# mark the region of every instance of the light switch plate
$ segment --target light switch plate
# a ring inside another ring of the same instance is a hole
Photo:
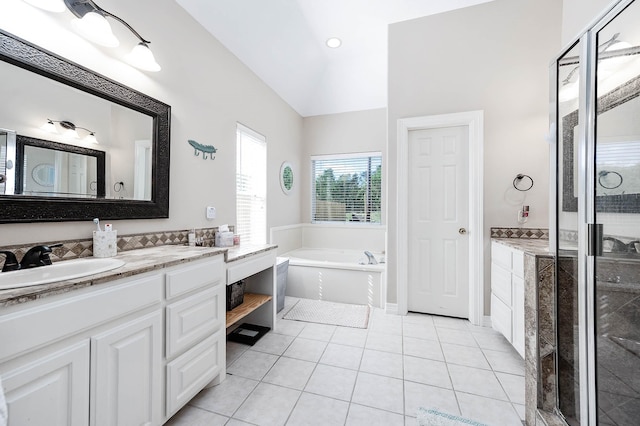
[[[207,207],[206,208],[206,218],[211,220],[216,218],[216,208],[214,207],[209,206]]]

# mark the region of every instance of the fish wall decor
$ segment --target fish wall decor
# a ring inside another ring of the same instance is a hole
[[[217,150],[214,146],[210,145],[205,145],[201,144],[194,140],[188,140],[188,142],[195,150],[193,155],[198,156],[202,151],[204,160],[208,159],[207,154],[210,154],[210,159],[215,159],[215,155]]]

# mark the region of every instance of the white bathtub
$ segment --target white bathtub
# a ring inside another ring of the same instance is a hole
[[[355,304],[366,304],[377,307],[383,307],[385,286],[385,271],[386,267],[384,263],[376,265],[359,264],[368,260],[363,251],[347,250],[300,248],[281,255],[281,257],[289,258],[289,263],[286,294],[288,296]],[[381,255],[376,255],[377,260],[381,259]]]

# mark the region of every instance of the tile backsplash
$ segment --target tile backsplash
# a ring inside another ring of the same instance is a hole
[[[532,239],[549,239],[549,230],[545,228],[509,228],[491,227],[491,238],[509,238]]]
[[[118,236],[117,243],[118,251],[124,251],[166,245],[186,245],[188,242],[188,234],[191,230],[177,230],[175,231],[166,231]],[[88,239],[42,242],[33,243],[26,245],[18,245],[3,247],[2,249],[14,252],[19,259],[32,247],[39,244],[48,245],[62,243],[62,246],[54,248],[50,256],[52,261],[67,260],[85,257],[89,257],[93,255],[93,238]],[[202,239],[204,246],[213,246],[215,233],[219,229],[216,227],[211,228],[203,228],[195,230],[196,238]],[[0,269],[4,264],[4,256],[0,256]],[[230,230],[234,232],[234,227],[230,225]]]

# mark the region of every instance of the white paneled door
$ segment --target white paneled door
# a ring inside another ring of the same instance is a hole
[[[409,131],[409,180],[408,193],[409,197],[408,226],[408,311],[419,312],[465,318],[469,318],[469,284],[468,280],[469,250],[467,231],[469,219],[469,186],[468,182],[469,164],[468,125]]]

